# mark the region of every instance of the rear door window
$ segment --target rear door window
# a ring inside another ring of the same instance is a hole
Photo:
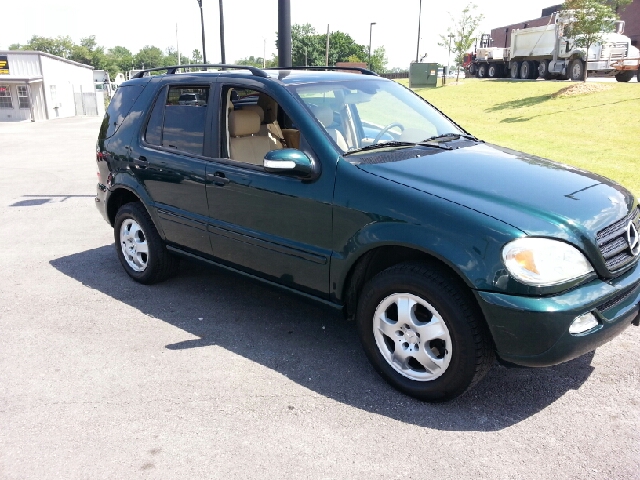
[[[156,100],[155,105],[151,113],[145,132],[145,141],[149,144],[197,155],[203,155],[204,135],[209,95],[209,86],[170,86],[167,93],[164,89]]]

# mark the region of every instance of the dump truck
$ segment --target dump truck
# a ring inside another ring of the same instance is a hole
[[[624,21],[615,21],[615,31],[603,34],[603,42],[590,46],[589,51],[577,46],[575,39],[571,37],[571,25],[575,19],[572,11],[559,11],[550,16],[547,25],[511,30],[510,48],[490,47],[491,39],[486,33],[481,37],[480,44],[467,67],[470,74],[474,74],[480,78],[492,78],[509,77],[513,79],[535,79],[540,76],[545,79],[584,80],[585,72],[615,76],[620,81],[629,81],[633,74],[620,74],[614,65],[620,64],[626,68],[637,70],[637,61],[631,59],[640,56],[638,49],[631,45],[631,41],[624,33]]]

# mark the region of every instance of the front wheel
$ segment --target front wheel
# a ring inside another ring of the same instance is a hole
[[[615,75],[616,81],[619,82],[628,82],[633,79],[634,75],[635,77],[637,73],[638,72],[630,70],[626,70],[628,71],[622,71]]]
[[[573,81],[585,81],[586,63],[579,59],[576,59],[571,62],[570,68],[570,79]]]
[[[446,401],[461,395],[480,380],[490,368],[495,357],[491,339],[480,313],[472,298],[446,272],[419,264],[407,263],[391,267],[377,275],[365,285],[357,309],[358,332],[366,354],[373,366],[387,382],[404,393],[424,401]]]
[[[178,267],[178,259],[168,252],[144,206],[140,202],[124,204],[118,211],[115,218],[114,231],[116,252],[121,263],[128,275],[137,282],[144,284],[153,284],[164,280],[174,274]]]

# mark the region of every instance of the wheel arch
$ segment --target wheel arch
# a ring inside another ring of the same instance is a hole
[[[437,268],[451,280],[460,286],[462,290],[467,291],[475,306],[479,306],[475,297],[471,292],[473,285],[470,281],[455,265],[436,253],[411,246],[399,244],[385,244],[381,245],[375,245],[363,252],[354,260],[347,273],[340,293],[344,308],[345,317],[350,318],[355,317],[358,299],[364,285],[377,274],[390,267],[401,263],[412,262],[424,264]]]

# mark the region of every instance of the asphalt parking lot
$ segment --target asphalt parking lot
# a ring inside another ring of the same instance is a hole
[[[116,259],[112,232],[94,206],[96,172],[94,147],[100,119],[82,117],[37,123],[0,123],[0,351],[0,479],[230,478],[441,478],[640,478],[640,328],[632,327],[596,352],[556,367],[541,369],[509,369],[496,365],[478,387],[454,402],[434,405],[418,402],[393,390],[372,370],[360,348],[354,326],[331,309],[220,270],[183,262],[180,276],[155,286],[140,286],[128,278]]]

